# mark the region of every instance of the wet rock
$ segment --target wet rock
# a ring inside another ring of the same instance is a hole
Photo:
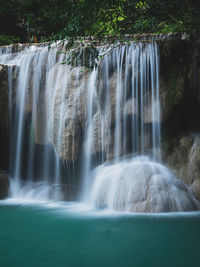
[[[87,103],[87,86],[88,72],[81,67],[77,67],[69,70],[70,73],[66,92],[63,93],[62,86],[57,90],[54,103],[53,112],[53,134],[52,138],[53,144],[61,158],[63,158],[70,161],[77,160],[80,153],[84,126],[86,121]]]
[[[191,188],[194,193],[195,197],[200,201],[200,179],[197,179],[196,181],[195,179],[191,185]]]
[[[105,208],[122,211],[137,212],[165,212],[186,211],[199,210],[199,203],[195,198],[188,186],[174,176],[167,168],[160,164],[151,161],[146,157],[138,157],[116,164],[108,166],[102,166],[96,169],[95,178],[92,193],[92,202],[96,207]]]
[[[0,168],[5,168],[6,166],[7,151],[6,144],[6,134],[8,123],[8,119],[9,115],[8,110],[8,66],[6,65],[0,65],[0,149],[1,153],[0,158]]]
[[[173,171],[176,175],[178,177],[182,179],[186,184],[190,186],[195,195],[198,200],[200,200],[200,136],[197,134],[189,134],[181,137],[179,142],[177,143],[179,144],[174,145],[172,151],[168,152],[168,156],[165,159],[165,161],[168,165]]]
[[[73,201],[77,198],[75,197],[80,194],[81,190],[80,186],[72,184],[68,183],[70,184],[63,184],[62,186],[62,190],[65,202],[66,201]]]
[[[8,66],[6,65],[2,65],[1,63],[0,68],[0,127],[4,127],[7,122],[8,110]]]
[[[0,172],[0,199],[4,199],[8,197],[9,191],[9,178],[6,173],[4,173]]]
[[[199,199],[200,201],[200,137],[196,137],[190,151],[189,155],[189,159],[188,168],[190,180],[191,187],[193,190],[198,200]]]

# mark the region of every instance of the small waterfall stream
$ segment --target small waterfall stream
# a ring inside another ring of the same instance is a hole
[[[0,48],[0,64],[5,64],[8,68],[9,112],[10,157],[11,197],[26,198],[44,200],[62,200],[66,198],[63,189],[64,184],[76,186],[77,167],[81,169],[79,176],[81,187],[79,194],[82,201],[88,201],[93,207],[140,212],[154,212],[198,209],[198,204],[187,187],[173,176],[161,163],[161,137],[159,87],[159,54],[157,42],[141,42],[113,47],[99,48],[104,57],[98,61],[97,68],[90,71],[80,63],[74,67],[64,64],[67,60],[68,55],[62,52],[64,48],[64,44],[53,44],[50,50],[45,44],[18,47],[18,51],[13,51],[12,46],[5,48]],[[84,63],[85,54],[80,51]]]

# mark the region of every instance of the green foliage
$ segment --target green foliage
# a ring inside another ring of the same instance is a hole
[[[132,0],[64,0],[54,0],[50,1],[34,0],[1,0],[0,11],[0,34],[5,35],[15,35],[21,38],[22,41],[30,41],[31,36],[36,36],[39,41],[65,39],[68,37],[95,36],[102,39],[109,35],[118,35],[138,33],[152,33],[187,32],[191,34],[192,38],[197,38],[200,31],[200,0],[161,0],[148,0],[144,1]]]
[[[14,36],[10,36],[0,35],[0,46],[7,45],[19,42],[20,40],[19,38]]]
[[[88,69],[92,70],[93,68],[97,66],[97,60],[99,57],[99,51],[93,42],[91,40],[90,44],[83,44],[83,39],[81,38],[78,40],[72,37],[71,38],[67,38],[67,43],[65,46],[65,51],[58,52],[59,54],[64,52],[67,56],[67,60],[66,61],[61,63],[62,64],[68,64],[74,66],[84,66]]]

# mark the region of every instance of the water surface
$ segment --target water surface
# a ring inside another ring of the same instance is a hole
[[[46,266],[51,267],[70,266],[88,266],[86,267],[107,266],[137,266],[141,267],[145,266],[180,267],[199,267],[199,260],[200,222],[200,212],[187,213],[156,214],[127,214],[87,211],[74,204],[50,205],[42,204],[38,205],[34,204],[17,204],[1,202],[0,207],[0,267],[35,267]]]

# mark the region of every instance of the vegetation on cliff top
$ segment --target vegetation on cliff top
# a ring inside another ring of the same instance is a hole
[[[63,0],[53,0],[49,1],[35,0],[0,0],[0,44],[13,43],[13,35],[22,42],[51,40],[64,39],[67,37],[88,36],[95,36],[101,38],[108,35],[142,33],[151,33],[187,32],[191,34],[192,38],[197,37],[200,30],[200,4],[199,0],[148,0],[144,1],[132,0]]]

